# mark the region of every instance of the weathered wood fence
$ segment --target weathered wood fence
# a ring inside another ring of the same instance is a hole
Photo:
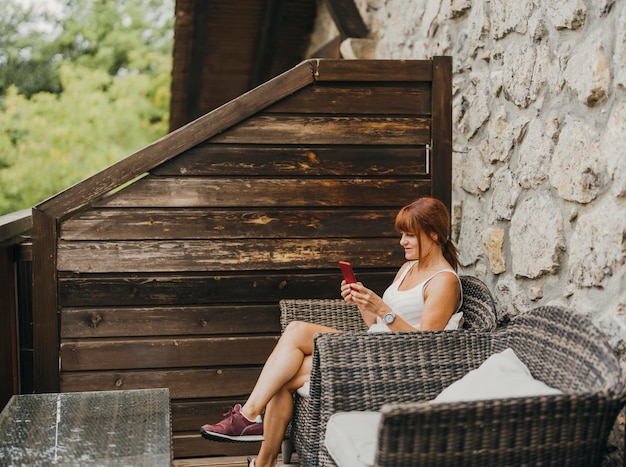
[[[246,398],[280,332],[278,301],[283,298],[337,298],[340,288],[339,260],[353,261],[359,279],[381,293],[404,258],[392,223],[398,208],[425,194],[438,197],[451,206],[451,87],[452,65],[450,57],[436,57],[431,60],[385,61],[311,60],[258,87],[106,169],[32,208],[32,247],[19,237],[31,228],[30,215],[8,223],[0,283],[3,288],[2,320],[9,381],[6,393],[19,391],[17,362],[30,362],[31,390],[38,392],[68,392],[168,387],[172,401],[172,423],[175,458],[252,453],[256,446],[208,442],[199,437],[199,425],[220,417],[225,407]],[[30,330],[31,353],[17,351],[30,341],[18,337],[17,308],[31,303],[33,308],[18,312]]]

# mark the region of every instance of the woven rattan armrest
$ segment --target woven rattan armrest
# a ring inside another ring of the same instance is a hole
[[[280,301],[281,315],[281,328],[283,331],[288,324],[293,321],[304,321],[334,328],[343,331],[366,331],[367,328],[358,309],[355,305],[348,303],[342,299],[285,299]]]
[[[599,465],[605,453],[606,440],[613,425],[606,420],[614,420],[622,405],[621,400],[601,394],[562,395],[438,404],[422,403],[385,404],[381,409],[382,417],[379,428],[376,465],[387,467],[446,465],[481,466],[490,465]]]

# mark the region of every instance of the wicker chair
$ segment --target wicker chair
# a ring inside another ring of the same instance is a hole
[[[328,418],[335,412],[381,410],[382,418],[378,428],[376,466],[455,465],[472,466],[497,465],[599,465],[605,453],[608,436],[626,399],[623,374],[618,359],[598,329],[587,319],[566,308],[545,306],[536,308],[515,318],[507,327],[494,333],[452,332],[393,333],[389,335],[363,334],[320,334],[316,336],[311,383],[311,405],[308,416],[319,421],[316,431],[324,433]],[[433,404],[427,403],[446,387],[480,365],[489,356],[510,347],[527,366],[534,377],[564,392],[558,395]],[[300,447],[298,452],[315,452],[316,458],[307,457],[303,465],[335,465],[325,448],[321,436]]]
[[[283,331],[289,322],[297,320],[322,324],[346,332],[362,332],[367,330],[357,308],[341,299],[290,299],[280,301],[281,315],[281,324]],[[314,404],[310,398],[295,394],[294,414],[282,449],[283,461],[289,464],[294,446],[298,453],[298,457],[302,466],[317,465],[318,451],[323,442],[323,426],[317,416],[312,416],[310,412]],[[497,321],[496,311],[493,298],[488,288],[480,279],[464,275],[460,276],[464,299],[462,309],[464,316],[463,328],[485,332],[490,332],[496,329]]]

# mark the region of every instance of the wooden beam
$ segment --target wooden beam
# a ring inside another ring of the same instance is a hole
[[[297,269],[304,271],[314,268],[335,268],[342,255],[350,255],[364,267],[377,267],[380,263],[379,252],[389,250],[397,243],[397,239],[384,238],[380,239],[320,239],[299,239],[243,241],[239,239],[229,240],[150,241],[96,242],[62,242],[59,246],[59,271],[90,274],[105,273],[112,274],[123,273],[160,273],[164,274],[210,272],[235,273],[242,270],[242,263],[250,270],[284,270]],[[422,187],[412,191],[404,190],[402,200],[429,194],[428,187]],[[206,251],[211,251],[211,255],[206,257]],[[200,262],[196,258],[204,258]]]
[[[324,81],[352,81],[361,82],[365,81],[394,82],[417,82],[422,81],[429,82],[433,80],[432,69],[432,62],[428,60],[346,60],[312,59],[315,80],[319,82]]]
[[[106,339],[84,339],[64,341],[61,345],[61,372],[87,371],[161,369],[165,362],[169,367],[192,368],[212,366],[226,366],[263,365],[276,344],[277,336],[258,335],[254,336],[178,336],[174,339],[150,336],[144,338],[116,336]],[[250,353],[251,347],[255,351]],[[146,352],[147,347],[150,351]]]
[[[126,273],[107,275],[86,274],[79,277],[64,273],[59,280],[59,299],[66,311],[68,307],[132,307],[161,306],[165,303],[171,306],[222,306],[237,307],[259,304],[259,297],[263,297],[263,302],[277,304],[282,298],[336,298],[339,292],[338,284],[342,281],[337,263],[328,261],[329,269],[317,269],[311,273],[300,270],[272,271],[262,274],[253,271],[218,274],[213,271],[206,273],[154,273],[140,274]],[[363,254],[358,250],[363,243],[354,246],[346,245],[349,249],[342,252],[342,257],[347,257],[359,264],[356,275],[373,290],[384,290],[392,280],[403,257],[399,248],[395,248],[390,256],[374,255],[374,260],[370,260],[369,251]],[[391,251],[398,244],[397,236],[389,239],[386,251]],[[416,197],[430,193],[416,193]],[[253,288],[254,296],[249,292]]]
[[[198,97],[202,95],[203,88],[205,84],[205,77],[203,73],[205,66],[205,53],[210,43],[207,47],[207,26],[209,11],[213,6],[212,2],[201,0],[194,0],[193,5],[193,17],[191,23],[191,30],[189,33],[189,40],[191,45],[190,56],[190,62],[187,68],[184,110],[184,123],[191,122],[203,114],[201,106],[201,101]]]
[[[443,201],[451,211],[452,172],[452,57],[448,56],[433,57],[432,113],[432,149],[431,153],[432,191],[433,196]]]
[[[56,249],[57,229],[56,220],[36,208],[32,210],[33,226],[33,335],[35,392],[59,392],[59,322],[57,314],[57,285],[56,262],[57,253]]]
[[[169,131],[171,132],[187,123],[186,116],[186,99],[188,88],[189,69],[191,65],[191,54],[192,46],[191,35],[193,27],[193,16],[191,13],[194,0],[176,0],[175,15],[172,74]]]
[[[28,233],[32,226],[31,211],[29,209],[24,210],[8,214],[0,217],[0,247],[5,246],[9,246],[14,244],[21,243],[19,237]]]
[[[430,122],[429,118],[411,117],[349,117],[335,116],[285,116],[277,114],[257,116],[215,137],[212,141],[221,143],[242,144],[297,144],[302,141],[307,141],[307,144],[322,145],[340,144],[349,145],[374,145],[384,140],[386,145],[399,145],[414,144],[420,141],[429,141],[430,131]]]
[[[327,0],[328,9],[343,39],[351,37],[356,38],[363,38],[368,36],[369,30],[363,21],[359,12],[353,0]]]
[[[271,71],[276,49],[276,43],[284,13],[285,0],[268,0],[266,4],[260,37],[258,41],[257,50],[255,54],[255,62],[251,74],[249,89],[254,88],[266,81],[271,77]]]

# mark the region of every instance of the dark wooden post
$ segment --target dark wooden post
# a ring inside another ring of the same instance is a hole
[[[33,228],[33,327],[34,367],[35,392],[58,392],[60,387],[59,378],[59,326],[57,310],[58,299],[57,295],[56,254],[57,224],[55,219],[34,207],[32,212]]]
[[[0,217],[0,410],[6,404],[12,395],[19,393],[18,347],[17,321],[18,300],[17,295],[18,285],[16,265],[19,245],[31,228],[30,212],[26,210],[17,212]]]
[[[452,82],[452,58],[448,56],[433,57],[432,116],[431,164],[432,178],[432,192],[433,196],[443,201],[451,212],[452,170],[452,98],[451,94]]]
[[[18,393],[17,346],[16,307],[16,288],[15,263],[13,258],[14,246],[0,249],[0,364],[0,409],[5,406],[11,396]]]

